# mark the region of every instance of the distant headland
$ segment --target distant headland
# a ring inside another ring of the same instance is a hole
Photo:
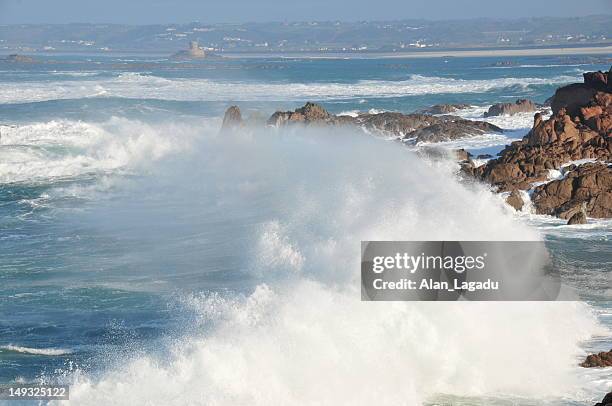
[[[404,55],[452,55],[458,52],[468,52],[467,56],[475,56],[474,52],[487,54],[496,53],[519,55],[523,52],[531,54],[602,53],[608,54],[612,45],[612,14],[580,17],[548,17],[513,19],[427,20],[417,19],[386,21],[315,21],[219,24],[194,22],[181,24],[126,25],[120,24],[26,24],[0,25],[0,53],[118,53],[171,55],[178,52],[177,57],[192,59],[208,58],[211,52],[218,54],[249,54],[272,55],[280,54],[365,55],[371,54]],[[190,44],[196,40],[194,49]]]

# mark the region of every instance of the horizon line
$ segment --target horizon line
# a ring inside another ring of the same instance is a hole
[[[187,22],[169,22],[141,23],[93,22],[76,21],[60,23],[46,23],[42,22],[36,23],[21,22],[7,23],[1,23],[0,26],[36,26],[47,25],[51,26],[74,25],[86,25],[131,26],[138,27],[163,25],[184,25],[197,24],[214,26],[215,25],[247,25],[270,24],[278,24],[282,25],[289,24],[334,23],[354,24],[365,23],[388,23],[411,22],[423,22],[427,23],[440,22],[458,22],[483,20],[490,21],[524,21],[543,19],[557,19],[561,20],[566,19],[595,18],[612,18],[612,13],[605,14],[592,14],[581,16],[553,16],[547,15],[523,17],[490,17],[482,16],[446,19],[416,18],[393,19],[353,20],[342,20],[338,19],[322,20],[315,19],[307,20],[285,20],[255,21],[229,22],[204,22],[196,20]]]

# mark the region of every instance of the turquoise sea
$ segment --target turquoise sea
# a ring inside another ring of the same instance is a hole
[[[36,64],[0,63],[0,382],[58,382],[71,384],[71,404],[228,404],[585,405],[599,401],[612,385],[610,371],[581,369],[577,365],[587,353],[612,349],[612,222],[592,220],[587,226],[569,227],[554,218],[512,212],[485,187],[468,187],[458,181],[452,164],[429,163],[396,143],[350,130],[280,131],[253,125],[234,135],[218,134],[225,108],[236,103],[255,124],[277,110],[291,110],[311,100],[332,112],[385,111],[410,112],[439,103],[464,103],[472,105],[456,114],[478,120],[490,104],[527,97],[541,104],[560,86],[581,80],[582,72],[610,68],[584,57],[422,58],[230,58],[198,62],[175,62],[156,56],[37,56]],[[518,240],[545,238],[567,285],[579,291],[579,301],[544,303],[360,303],[359,298],[359,249],[361,240]],[[494,152],[529,131],[533,118],[529,113],[490,119],[507,132],[449,143],[447,147],[464,147],[476,153]]]

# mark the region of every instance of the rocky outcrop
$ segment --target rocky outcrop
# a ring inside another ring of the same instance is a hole
[[[595,406],[612,406],[612,392],[611,392],[607,394],[606,394],[602,402],[596,403]]]
[[[471,162],[462,164],[462,171],[492,184],[499,192],[533,189],[536,182],[544,183],[533,190],[532,199],[537,213],[553,215],[565,219],[570,219],[584,208],[585,217],[612,218],[612,169],[608,163],[612,162],[612,94],[609,81],[610,72],[592,72],[584,75],[584,83],[566,86],[557,90],[551,101],[553,115],[545,121],[540,113],[535,113],[533,129],[521,140],[513,142],[502,151],[497,159],[490,160],[484,165],[477,167]],[[566,164],[580,160],[597,161],[576,168]],[[550,170],[562,171],[563,178],[550,181]],[[577,215],[572,222],[581,222],[585,220],[582,215]]]
[[[579,83],[568,85],[557,90],[551,101],[551,107],[555,115],[563,109],[572,117],[579,116],[581,108],[591,103],[595,98],[598,93],[606,93],[609,95],[612,91],[612,85],[608,80],[609,72],[589,72],[584,74],[584,83]]]
[[[484,117],[496,116],[505,115],[512,115],[523,112],[532,112],[537,110],[536,104],[531,101],[527,99],[520,99],[513,103],[501,103],[495,104],[490,107],[487,112],[484,113]]]
[[[612,168],[606,164],[596,163],[590,163],[578,167],[570,172],[562,179],[553,181],[535,188],[532,194],[532,201],[537,213],[553,215],[563,219],[569,219],[577,213],[583,211],[590,217],[597,218],[612,218]]]
[[[521,195],[517,190],[513,190],[510,194],[506,199],[506,203],[510,205],[512,207],[517,211],[519,211],[523,209],[524,203],[523,199]]]
[[[607,352],[601,352],[597,354],[592,354],[587,356],[584,362],[579,365],[586,368],[599,367],[612,367],[612,350],[611,350]],[[612,403],[612,396],[611,401]]]
[[[455,112],[459,110],[464,109],[471,107],[470,105],[466,104],[438,104],[418,111],[418,113],[425,114],[437,115],[448,114]]]
[[[351,125],[358,126],[370,131],[393,136],[412,142],[438,142],[452,140],[485,133],[502,132],[501,128],[482,121],[473,121],[454,116],[434,116],[426,114],[404,114],[395,112],[371,113],[360,113],[356,117],[346,116],[336,116],[329,113],[321,106],[313,103],[307,103],[304,107],[291,111],[277,112],[272,115],[267,124],[278,127],[293,124],[316,125]]]
[[[233,130],[243,125],[243,121],[241,111],[238,106],[230,106],[226,111],[223,120],[222,127],[222,131]]]
[[[495,125],[482,121],[475,121],[463,119],[455,116],[442,116],[436,117],[438,121],[422,128],[410,132],[404,137],[408,139],[412,138],[417,142],[441,142],[490,133],[500,133],[504,131]]]
[[[457,149],[452,151],[454,152],[457,161],[468,161],[471,159],[472,155],[472,154],[464,149]]]
[[[568,220],[567,225],[576,225],[587,224],[587,219],[585,210],[580,210],[580,211],[576,213]]]
[[[288,124],[294,123],[315,124],[334,124],[338,121],[335,116],[333,116],[326,111],[323,107],[317,104],[309,102],[302,107],[292,112],[288,111],[283,112],[279,111],[275,112],[269,119],[267,123],[270,125],[278,127]]]

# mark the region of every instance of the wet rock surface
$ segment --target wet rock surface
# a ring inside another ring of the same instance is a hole
[[[585,212],[586,211],[581,210],[575,214],[569,219],[567,224],[570,225],[575,225],[586,224],[587,222],[587,218]]]
[[[592,354],[587,356],[584,362],[579,365],[586,368],[601,367],[612,367],[612,350],[611,350],[607,352],[601,352],[597,354]]]
[[[455,113],[453,112],[471,107],[470,105],[466,104],[439,104],[420,110],[416,113],[424,114],[437,115]]]
[[[492,105],[484,115],[486,117],[505,115],[512,115],[523,112],[532,112],[537,110],[536,104],[530,100],[526,99],[520,99],[513,103],[500,103]]]
[[[523,209],[524,203],[523,199],[520,193],[516,190],[515,190],[511,192],[511,194],[506,198],[506,202],[517,211],[519,211]]]
[[[396,112],[370,113],[360,113],[356,117],[332,115],[319,105],[308,102],[305,106],[294,111],[276,112],[271,116],[267,124],[278,127],[293,124],[318,125],[351,125],[361,127],[367,130],[416,142],[437,142],[446,141],[488,133],[501,133],[502,129],[487,122],[467,120],[460,117],[447,115],[441,116],[433,116],[429,114],[405,114]]]
[[[466,173],[491,184],[500,192],[532,189],[537,181],[545,184],[535,187],[532,197],[537,213],[554,215],[568,220],[584,207],[587,217],[612,218],[612,170],[609,164],[612,160],[612,96],[608,79],[610,72],[592,72],[584,74],[584,83],[566,86],[557,90],[551,101],[553,115],[545,121],[540,113],[535,113],[532,130],[521,140],[514,142],[501,151],[498,157],[479,167],[469,163],[462,165],[462,170]],[[561,168],[569,163],[582,160],[593,161],[582,166]],[[550,181],[551,170],[563,171],[563,178]],[[574,221],[582,221],[579,215]]]
[[[590,163],[578,167],[570,172],[562,179],[553,181],[535,188],[532,194],[532,201],[537,213],[553,215],[565,219],[569,219],[577,213],[583,210],[588,217],[601,218],[612,218],[612,167],[601,163]]]

